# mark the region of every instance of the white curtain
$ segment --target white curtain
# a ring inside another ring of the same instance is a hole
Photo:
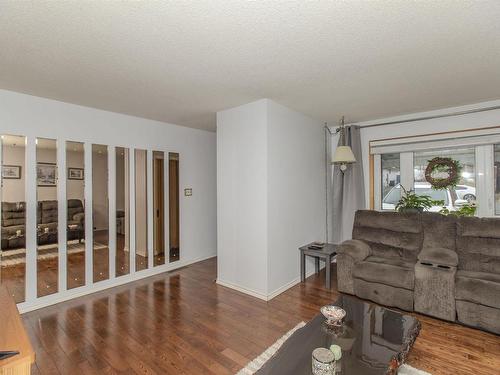
[[[354,216],[356,210],[365,208],[365,201],[364,180],[362,158],[360,130],[360,126],[346,126],[345,133],[346,144],[351,147],[356,159],[356,163],[348,165],[347,169],[343,174],[338,166],[334,166],[332,182],[332,224],[333,228],[332,239],[333,243],[338,243],[351,238]],[[339,143],[342,141],[340,136]]]

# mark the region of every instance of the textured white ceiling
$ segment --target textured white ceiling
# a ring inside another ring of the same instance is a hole
[[[25,2],[0,0],[0,88],[11,90],[193,127],[214,130],[216,111],[267,97],[318,119],[336,122],[342,113],[352,122],[500,98],[500,1],[330,1],[300,2],[246,1],[123,2],[93,1]]]

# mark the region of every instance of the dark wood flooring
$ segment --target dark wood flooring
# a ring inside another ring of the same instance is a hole
[[[306,283],[297,285],[267,303],[263,301],[215,284],[217,259],[213,258],[176,271],[152,277],[29,313],[22,316],[35,349],[37,359],[32,374],[234,374],[300,321],[307,321],[317,314],[321,306],[337,299],[336,285],[331,291],[324,288],[324,271],[307,279]],[[495,335],[422,316],[416,315],[422,321],[422,329],[409,358],[409,364],[437,375],[443,374],[464,375],[487,375],[500,374],[500,336]],[[332,271],[335,277],[335,264]]]

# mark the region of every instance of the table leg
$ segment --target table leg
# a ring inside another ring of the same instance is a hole
[[[300,268],[301,278],[301,282],[304,282],[305,280],[305,256],[304,252],[301,251],[300,256]]]
[[[326,281],[325,281],[327,290],[328,289],[331,289],[331,258],[332,257],[328,256],[325,259],[326,265],[325,263],[326,273]]]
[[[319,257],[315,257],[315,273],[318,274],[319,274],[320,268],[320,259]]]

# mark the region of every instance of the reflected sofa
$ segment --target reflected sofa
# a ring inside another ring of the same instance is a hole
[[[25,221],[26,202],[2,202],[1,245],[3,250],[21,248],[25,246]],[[39,245],[53,243],[57,242],[58,207],[56,200],[48,200],[46,201],[39,201],[37,205],[37,241]],[[68,199],[67,218],[68,230],[67,234],[69,240],[77,239],[81,240],[83,235],[84,225],[84,209],[82,201],[78,199]]]
[[[351,240],[345,241],[339,246],[337,260],[338,291],[370,300],[383,305],[396,307],[408,311],[415,311],[449,321],[454,321],[500,334],[500,219],[492,218],[460,217],[444,216],[437,213],[413,213],[409,214],[361,210],[356,212]]]

